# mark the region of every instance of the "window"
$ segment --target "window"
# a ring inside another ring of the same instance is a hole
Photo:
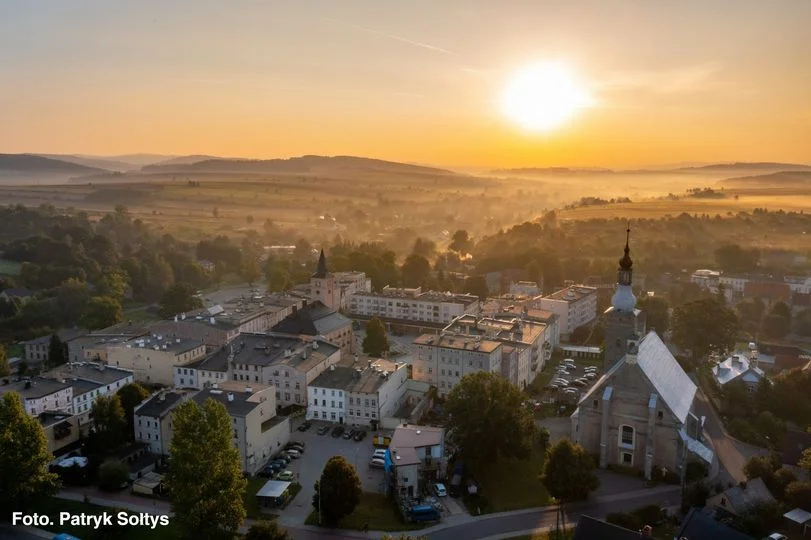
[[[372,406],[376,406],[376,399],[372,399],[371,402],[371,404]]]
[[[632,466],[633,464],[633,454],[629,452],[623,452],[622,455],[622,463],[623,465]]]
[[[659,420],[663,420],[663,411],[658,411],[657,415]]]
[[[326,407],[326,400],[324,399],[322,399],[322,406],[325,407]]]
[[[314,400],[314,406],[318,406],[318,400],[316,397]]]
[[[621,425],[621,437],[620,441],[621,445],[628,446],[634,446],[634,428],[630,426],[626,425]]]
[[[255,382],[259,382],[259,377],[257,376],[255,376]]]
[[[366,399],[364,401],[364,406],[367,407],[369,406],[369,401],[370,400]]]
[[[330,416],[331,416],[331,420],[333,420],[333,422],[336,418],[336,413],[334,412],[332,412]]]
[[[285,401],[290,401],[290,393],[285,393]]]
[[[333,407],[334,409],[335,405],[335,401],[333,400],[331,400],[331,407]]]
[[[594,399],[596,400],[593,400],[593,406],[594,408],[598,408],[598,400]]]

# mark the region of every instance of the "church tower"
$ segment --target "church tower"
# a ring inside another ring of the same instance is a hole
[[[310,296],[311,302],[320,301],[327,306],[338,311],[341,307],[341,292],[335,276],[328,271],[325,254],[322,248],[320,254],[317,269],[315,273],[311,276],[310,284],[311,290]]]
[[[608,370],[627,353],[630,340],[637,340],[645,335],[645,317],[643,312],[636,308],[636,299],[632,290],[632,266],[633,262],[630,256],[629,238],[630,234],[630,228],[626,229],[626,244],[624,250],[624,255],[619,261],[618,274],[616,288],[611,300],[611,306],[605,311],[605,328],[604,371]]]

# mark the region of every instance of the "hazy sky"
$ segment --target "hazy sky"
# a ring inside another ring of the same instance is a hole
[[[219,0],[0,0],[0,152],[115,154],[135,152],[192,153],[258,157],[283,157],[307,153],[365,155],[386,159],[447,165],[542,166],[548,165],[623,166],[689,161],[768,160],[811,162],[811,0]],[[526,132],[505,119],[496,102],[510,75],[523,66],[547,59],[568,61],[589,84],[597,103],[565,128],[541,135]]]

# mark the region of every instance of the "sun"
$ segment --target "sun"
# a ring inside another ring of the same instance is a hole
[[[550,131],[561,126],[574,117],[580,110],[593,104],[592,98],[586,86],[568,65],[562,62],[547,61],[530,66],[515,74],[504,90],[501,101],[503,113],[511,120],[528,130],[541,132]]]

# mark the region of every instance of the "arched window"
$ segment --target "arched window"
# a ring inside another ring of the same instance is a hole
[[[628,425],[621,425],[620,436],[620,445],[627,446],[634,447],[634,441],[635,431],[633,427]]]

